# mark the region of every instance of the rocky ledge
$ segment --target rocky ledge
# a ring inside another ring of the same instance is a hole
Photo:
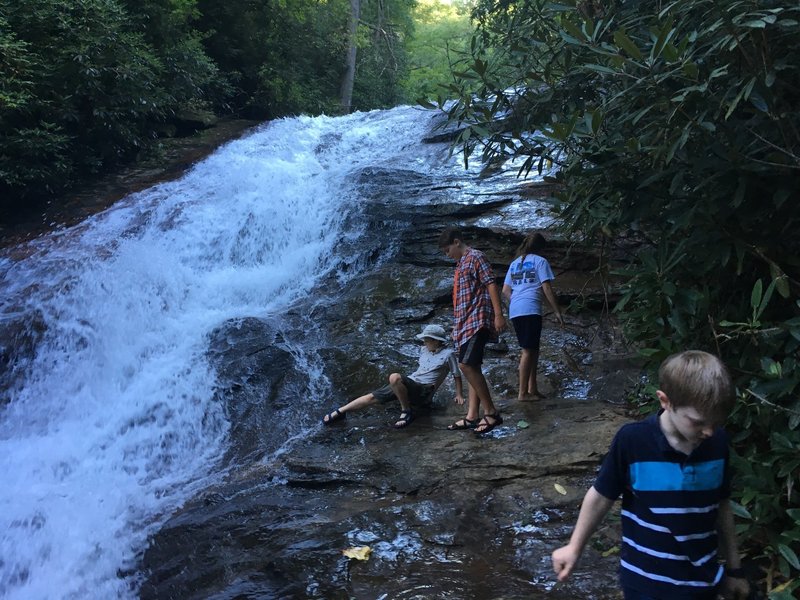
[[[450,291],[453,265],[434,247],[442,223],[462,224],[472,245],[485,250],[501,278],[523,233],[480,224],[513,201],[502,198],[470,213],[462,207],[434,206],[394,221],[391,231],[401,231],[394,257],[351,286],[344,298],[323,315],[336,342],[322,353],[336,397],[317,399],[317,413],[305,416],[310,429],[288,450],[235,471],[226,482],[191,501],[156,534],[142,560],[142,598],[619,598],[616,581],[616,529],[613,524],[600,532],[571,582],[556,586],[550,563],[550,551],[567,541],[582,498],[616,429],[631,418],[624,403],[625,391],[640,375],[607,313],[608,287],[595,274],[598,254],[555,239],[547,254],[557,276],[556,288],[563,304],[574,302],[563,330],[546,316],[539,373],[546,399],[528,402],[516,401],[516,370],[519,356],[512,332],[489,349],[484,369],[505,422],[488,435],[447,431],[446,426],[463,415],[464,409],[454,404],[452,383],[446,383],[437,396],[437,407],[400,431],[389,426],[397,418],[398,407],[376,407],[330,426],[320,424],[323,413],[382,382],[391,371],[413,363],[414,335],[426,321],[450,326]],[[369,547],[367,560],[348,559],[342,552],[350,547]],[[283,434],[281,422],[257,430],[266,439]],[[242,362],[225,359],[230,380],[247,381],[247,376],[229,372]],[[264,364],[276,359],[269,352]]]

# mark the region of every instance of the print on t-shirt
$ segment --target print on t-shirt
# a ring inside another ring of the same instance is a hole
[[[533,261],[526,261],[521,263],[520,263],[516,271],[511,274],[511,285],[518,285],[522,283],[537,283],[537,275]]]

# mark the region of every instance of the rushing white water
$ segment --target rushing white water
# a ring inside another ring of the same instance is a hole
[[[444,159],[442,147],[419,147],[431,117],[407,106],[392,111],[335,118],[294,118],[272,123],[244,139],[228,144],[180,179],[130,197],[79,226],[39,238],[21,260],[0,256],[0,329],[19,332],[17,344],[37,335],[34,352],[15,361],[8,404],[0,409],[0,597],[22,599],[133,597],[136,593],[135,563],[149,536],[186,499],[218,478],[229,426],[223,406],[214,399],[215,375],[206,360],[207,334],[226,320],[244,316],[282,315],[337,268],[336,244],[347,232],[341,230],[349,211],[359,208],[347,175],[369,164],[429,172],[453,161]]]

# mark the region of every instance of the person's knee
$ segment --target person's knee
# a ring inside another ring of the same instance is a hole
[[[402,376],[398,373],[392,373],[389,377],[389,383],[391,386],[395,386],[401,383],[402,381]]]

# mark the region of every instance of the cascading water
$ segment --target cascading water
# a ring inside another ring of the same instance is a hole
[[[344,254],[337,249],[343,239],[359,237],[352,218],[360,209],[351,174],[374,165],[428,173],[453,165],[442,145],[420,147],[419,141],[430,128],[430,114],[404,106],[395,110],[333,118],[297,118],[271,123],[244,139],[228,144],[179,180],[133,195],[79,226],[47,235],[11,255],[0,255],[0,349],[7,362],[0,373],[0,529],[0,598],[103,598],[135,596],[138,583],[134,568],[148,537],[183,502],[224,475],[231,466],[223,462],[232,426],[225,407],[215,396],[218,375],[208,359],[208,335],[225,322],[246,317],[272,318],[277,322],[327,277],[342,282],[344,265],[353,265],[352,247]],[[307,385],[321,385],[318,374]]]

